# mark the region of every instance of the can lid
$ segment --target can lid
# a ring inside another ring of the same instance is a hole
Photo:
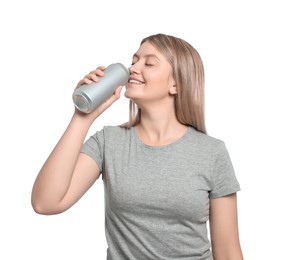
[[[75,105],[76,108],[80,111],[85,113],[89,113],[90,111],[90,103],[88,99],[84,96],[82,95],[74,94],[73,97],[73,101]]]

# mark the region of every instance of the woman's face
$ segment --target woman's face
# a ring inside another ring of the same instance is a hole
[[[160,102],[165,99],[171,98],[172,100],[172,95],[176,94],[175,80],[172,77],[172,70],[171,66],[165,58],[153,45],[148,42],[144,42],[140,47],[137,52],[133,55],[131,68],[129,68],[130,74],[130,79],[126,85],[126,89],[125,96],[133,100],[135,103],[140,104],[144,101],[149,102]]]

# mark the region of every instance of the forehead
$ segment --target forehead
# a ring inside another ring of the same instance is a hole
[[[139,48],[135,54],[134,53],[133,57],[137,57],[139,58],[147,56],[148,57],[152,56],[156,56],[159,59],[164,59],[162,54],[150,43],[148,42],[144,42]]]

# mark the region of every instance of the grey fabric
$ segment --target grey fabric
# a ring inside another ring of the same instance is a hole
[[[87,154],[95,160],[101,170],[104,185],[105,199],[105,229],[108,246],[107,255],[107,260],[171,260],[212,260],[212,257],[206,224],[209,218],[209,200],[234,193],[240,190],[228,152],[223,141],[201,133],[190,127],[182,137],[169,145],[159,146],[150,146],[141,142],[134,127],[127,129],[116,126],[106,126],[87,140],[83,146],[82,152]]]

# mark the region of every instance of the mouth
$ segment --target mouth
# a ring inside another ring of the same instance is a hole
[[[135,78],[129,78],[128,83],[134,85],[140,85],[145,84],[145,82]]]

